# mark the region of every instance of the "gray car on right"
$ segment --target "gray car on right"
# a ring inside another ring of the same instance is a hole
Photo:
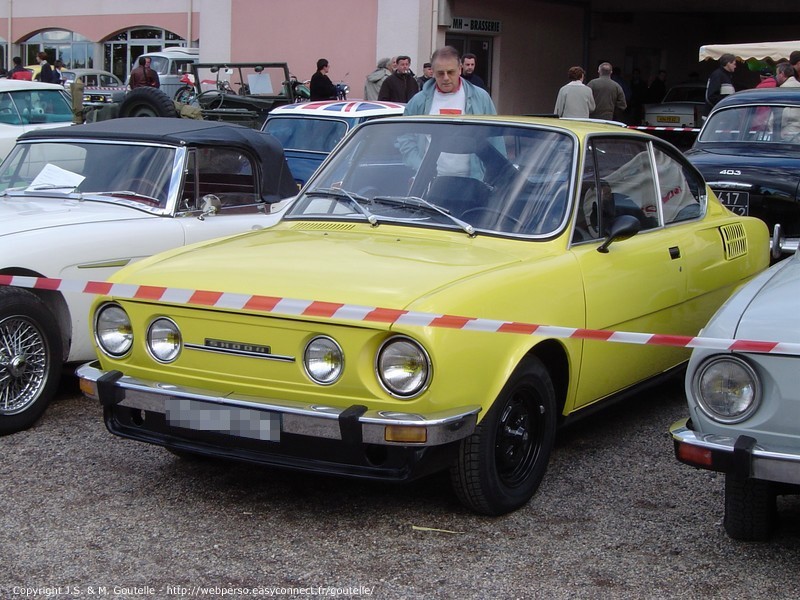
[[[723,305],[702,331],[701,336],[731,342],[725,350],[696,346],[687,368],[685,388],[690,416],[673,424],[670,430],[678,460],[691,466],[725,473],[725,495],[724,528],[731,538],[748,541],[767,540],[776,523],[777,495],[800,494],[800,387],[797,382],[800,369],[800,314],[797,310],[797,299],[800,295],[800,255],[796,254],[789,259],[779,262],[750,281]]]
[[[709,115],[693,146],[686,154],[691,163],[697,167],[721,202],[737,214],[757,217],[765,221],[772,232],[773,258],[777,259],[796,250],[800,244],[800,88],[782,88],[747,90],[730,95],[719,102]]]

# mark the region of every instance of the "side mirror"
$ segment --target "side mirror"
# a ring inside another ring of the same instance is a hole
[[[199,220],[204,220],[206,216],[218,213],[221,208],[221,202],[219,198],[212,194],[207,194],[202,197],[201,202],[201,214],[198,216]]]
[[[621,215],[614,220],[609,230],[609,234],[604,242],[597,250],[601,253],[608,253],[608,248],[614,241],[622,241],[628,239],[640,231],[641,227],[641,223],[636,217],[629,215]]]

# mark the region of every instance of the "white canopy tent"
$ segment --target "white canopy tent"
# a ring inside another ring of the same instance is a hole
[[[739,60],[744,61],[751,59],[763,60],[768,58],[776,62],[782,59],[787,59],[792,51],[800,51],[800,41],[785,41],[781,42],[744,43],[736,44],[721,44],[705,45],[700,47],[699,56],[700,61],[711,59],[719,59],[723,54],[728,53],[735,55]]]

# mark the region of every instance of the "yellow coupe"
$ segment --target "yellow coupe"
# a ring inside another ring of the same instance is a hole
[[[475,512],[497,515],[519,508],[532,497],[544,476],[558,426],[597,405],[670,373],[688,359],[688,349],[664,345],[636,345],[556,335],[556,331],[534,325],[693,336],[735,288],[769,264],[769,235],[762,221],[732,214],[718,202],[696,169],[671,145],[636,131],[592,122],[516,117],[405,117],[368,122],[351,133],[307,184],[281,222],[273,228],[154,256],[116,273],[117,292],[97,299],[91,317],[100,361],[79,368],[83,391],[103,404],[107,428],[117,435],[164,446],[178,455],[211,455],[294,469],[389,480],[407,480],[448,468],[457,497]]]

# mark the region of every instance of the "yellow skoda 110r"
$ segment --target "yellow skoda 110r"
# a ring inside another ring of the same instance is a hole
[[[603,124],[517,117],[419,117],[376,120],[352,132],[307,184],[280,223],[273,228],[162,254],[119,271],[111,281],[148,290],[137,298],[113,294],[96,299],[91,318],[100,360],[79,369],[84,392],[102,403],[108,429],[120,436],[160,445],[179,455],[210,455],[287,468],[385,480],[406,480],[449,468],[455,493],[472,510],[493,516],[519,508],[532,497],[544,476],[558,426],[590,407],[672,371],[688,359],[687,349],[557,337],[527,324],[693,336],[735,288],[768,265],[768,232],[761,221],[732,214],[717,201],[699,174],[674,147],[645,134]],[[225,292],[194,297],[189,290]]]

